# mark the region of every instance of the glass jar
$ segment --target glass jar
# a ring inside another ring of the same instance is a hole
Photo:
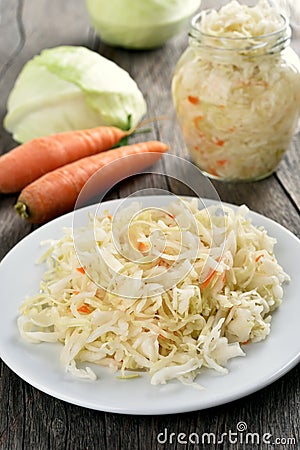
[[[275,31],[257,36],[243,37],[225,37],[201,32],[201,23],[204,17],[213,12],[208,10],[196,15],[191,22],[189,45],[176,65],[172,83],[172,95],[178,121],[191,156],[195,164],[210,178],[232,181],[252,181],[262,179],[273,173],[290,144],[298,122],[300,111],[300,62],[298,56],[289,46],[291,33],[286,17],[279,15],[280,27]]]

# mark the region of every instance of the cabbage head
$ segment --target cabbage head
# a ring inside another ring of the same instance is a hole
[[[93,26],[96,31],[105,42],[111,45],[135,49],[147,49],[160,46],[184,29],[189,19],[196,11],[200,7],[201,0],[86,0],[87,9]]]
[[[4,120],[4,128],[13,134],[14,139],[19,142],[25,142],[37,137],[70,130],[89,128],[101,125],[113,125],[124,129],[128,128],[129,119],[131,126],[135,126],[146,112],[146,102],[136,83],[125,70],[99,54],[84,47],[70,46],[61,46],[44,50],[38,55],[26,63],[18,77],[8,99],[7,114]]]

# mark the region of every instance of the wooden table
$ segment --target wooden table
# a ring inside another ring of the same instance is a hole
[[[121,415],[90,410],[69,404],[46,395],[23,381],[0,362],[0,449],[9,450],[107,449],[198,448],[217,448],[217,446],[186,446],[177,442],[178,433],[201,433],[208,432],[220,434],[235,429],[238,421],[244,421],[252,431],[261,434],[270,433],[275,437],[294,438],[296,443],[287,448],[300,448],[299,366],[271,385],[247,397],[225,405],[197,412],[166,416],[142,417]],[[145,139],[158,138],[170,144],[171,153],[187,157],[181,134],[175,119],[170,90],[172,72],[176,62],[187,44],[187,33],[182,33],[162,48],[147,52],[129,51],[111,48],[103,44],[91,29],[83,0],[1,0],[0,5],[0,124],[5,114],[7,98],[17,76],[25,62],[44,48],[65,44],[86,46],[113,60],[129,72],[145,95],[148,106],[147,118],[166,114],[172,119],[156,123]],[[237,204],[245,203],[252,209],[273,219],[300,237],[299,211],[300,205],[300,185],[299,168],[300,137],[298,134],[276,173],[264,181],[246,184],[233,184],[213,183],[222,200]],[[0,195],[0,255],[1,259],[19,240],[32,231],[34,227],[21,221],[13,211],[16,195]],[[111,192],[110,198],[124,197],[140,188],[149,187],[158,187],[184,194],[182,186],[158,176],[145,176],[122,184]],[[0,152],[6,152],[16,145],[6,131],[0,126]],[[165,429],[177,436],[172,444],[159,445],[156,436]],[[251,448],[244,443],[238,445],[227,443],[226,448]],[[300,50],[299,41],[292,44]],[[262,444],[259,448],[271,448]],[[5,304],[1,312],[5,315]]]

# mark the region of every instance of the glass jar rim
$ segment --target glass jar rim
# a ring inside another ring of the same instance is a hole
[[[287,17],[281,13],[278,14],[282,21],[282,27],[275,31],[259,35],[247,36],[237,37],[233,37],[220,35],[216,35],[208,33],[202,31],[197,24],[202,17],[207,13],[214,11],[213,9],[205,9],[191,18],[190,23],[190,36],[193,37],[202,36],[209,39],[219,39],[225,42],[240,42],[249,41],[249,39],[266,39],[276,37],[276,35],[280,35],[289,28],[289,22]]]

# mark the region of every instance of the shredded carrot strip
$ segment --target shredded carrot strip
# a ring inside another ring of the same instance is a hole
[[[144,243],[145,242],[140,242],[138,245],[138,246],[139,251],[143,252],[141,253],[149,251],[149,247],[148,244]]]
[[[76,270],[82,274],[85,274],[85,267],[80,267],[76,268]]]
[[[201,285],[201,288],[205,289],[209,284],[212,279],[216,273],[216,270],[212,270],[210,274]]]
[[[218,160],[217,163],[219,166],[223,166],[228,163],[228,160],[226,159],[222,159],[224,160]]]
[[[77,295],[81,292],[78,291],[73,291],[73,295]]]
[[[110,220],[112,220],[112,216],[109,214],[108,213],[107,218]]]
[[[87,314],[91,312],[89,307],[85,304],[84,304],[76,310],[80,313],[87,313]]]
[[[262,254],[260,255],[257,257],[256,256],[255,262],[257,262],[265,255]]]
[[[206,288],[214,276],[217,272],[217,270],[215,269],[213,270],[212,270],[208,277],[204,281],[201,285],[201,288]],[[224,271],[222,274],[222,277],[223,283],[226,279],[226,274]],[[218,262],[220,262],[221,258],[222,257],[217,257],[216,260]]]
[[[158,266],[163,266],[168,268],[169,266],[169,264],[165,261],[162,259],[160,259],[158,263]]]
[[[190,96],[192,95],[188,96],[188,101],[193,104],[196,105],[198,105],[200,102],[199,98],[195,96]]]
[[[226,141],[219,139],[217,139],[214,141],[217,146],[223,146],[225,142]]]
[[[214,168],[212,167],[211,166],[208,170],[209,173],[213,175],[218,176],[218,174]]]
[[[194,122],[194,126],[197,128],[201,127],[200,126],[200,122],[204,119],[204,116],[200,115],[196,116],[193,120]]]

